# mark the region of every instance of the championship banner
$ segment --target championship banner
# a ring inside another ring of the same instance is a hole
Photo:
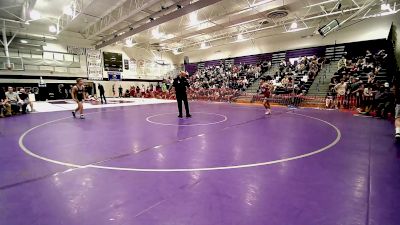
[[[122,60],[124,61],[124,68],[125,70],[129,70],[129,60],[127,59]]]
[[[85,55],[87,49],[85,48],[73,46],[67,46],[67,52],[71,54],[81,55]]]
[[[95,50],[87,49],[86,51],[87,67],[87,71],[88,79],[91,80],[103,80],[103,74],[102,61],[101,57],[102,55],[100,50]]]

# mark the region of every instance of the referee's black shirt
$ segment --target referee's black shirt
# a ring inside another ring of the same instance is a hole
[[[176,94],[177,94],[181,95],[186,94],[186,87],[189,87],[189,83],[187,79],[184,77],[178,76],[180,77],[175,78],[173,82],[173,87],[175,88]]]

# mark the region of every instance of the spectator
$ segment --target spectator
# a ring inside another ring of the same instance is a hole
[[[373,100],[373,93],[372,88],[371,86],[367,86],[364,88],[363,97],[364,107],[363,114],[369,114],[372,108],[372,102],[373,104],[372,98]]]
[[[338,71],[339,71],[343,70],[346,66],[346,58],[343,56],[338,62]]]
[[[374,107],[376,110],[376,116],[378,117],[385,118],[387,117],[387,113],[389,112],[392,105],[394,101],[394,97],[389,87],[389,83],[385,83],[385,85],[380,87],[378,91],[376,92],[375,97]]]
[[[6,96],[3,88],[1,86],[0,89],[0,117],[11,116],[11,106]]]
[[[123,96],[123,89],[121,85],[120,85],[118,89],[119,91],[119,98],[122,98]]]
[[[337,102],[337,108],[339,108],[343,106],[344,100],[344,99],[346,92],[347,83],[345,83],[344,79],[341,79],[341,82],[334,87],[336,88],[334,88],[337,94],[338,101]]]
[[[29,95],[25,92],[25,89],[21,88],[23,89],[20,89],[19,97],[21,100],[22,112],[24,115],[27,111],[27,106],[29,105],[31,109],[31,113],[32,112],[34,111],[33,104],[29,99]]]
[[[8,87],[8,92],[6,92],[6,96],[8,100],[11,105],[11,109],[13,114],[16,114],[20,112],[20,107],[22,104],[22,102],[17,93],[15,93],[12,87]]]

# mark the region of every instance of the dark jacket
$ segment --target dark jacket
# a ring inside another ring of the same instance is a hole
[[[173,86],[175,89],[177,95],[187,94],[186,93],[186,88],[189,87],[189,83],[187,79],[184,77],[180,77],[175,78],[173,82]]]

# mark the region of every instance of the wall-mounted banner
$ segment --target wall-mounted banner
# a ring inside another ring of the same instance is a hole
[[[127,59],[122,60],[124,61],[124,68],[125,70],[129,70],[129,60]]]
[[[108,80],[111,81],[121,81],[121,73],[119,72],[109,72],[107,73],[108,75]]]
[[[102,57],[101,52],[102,51],[97,50],[93,50],[87,49],[86,52],[87,65],[87,69],[88,79],[91,80],[103,80]]]
[[[85,54],[88,49],[86,48],[79,47],[73,46],[67,46],[67,52],[71,54],[81,55],[85,55]]]

